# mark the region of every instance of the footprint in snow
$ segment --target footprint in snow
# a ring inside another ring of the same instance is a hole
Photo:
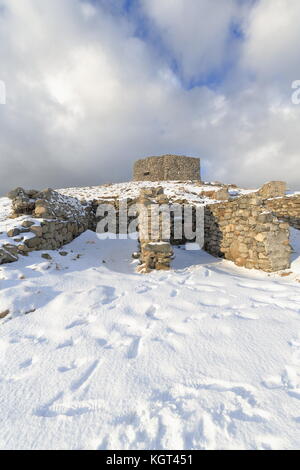
[[[141,337],[135,337],[129,347],[127,353],[127,358],[129,359],[133,359],[137,357],[139,353],[140,345],[141,341]]]
[[[35,362],[37,362],[32,359],[34,358],[29,358],[23,362],[19,365],[20,369],[24,369],[30,367]]]
[[[58,370],[61,373],[65,373],[75,369],[79,366],[78,365],[74,360],[70,365],[66,366],[62,366],[58,367],[57,371]]]
[[[56,349],[63,349],[65,348],[74,346],[74,343],[73,338],[69,338],[71,339],[68,339],[64,342],[58,345]]]
[[[220,307],[227,306],[230,302],[230,300],[228,298],[220,296],[219,297],[206,295],[200,295],[197,303],[208,307]]]
[[[153,305],[152,305],[146,310],[145,315],[149,318],[155,320],[159,320],[159,318],[155,315],[157,311],[157,306]]]
[[[79,326],[84,326],[88,324],[88,322],[84,320],[83,320],[80,319],[76,320],[67,326],[66,327],[67,331],[69,329],[72,329]]]
[[[70,390],[74,392],[81,388],[83,385],[87,385],[90,381],[98,368],[99,362],[98,360],[95,360],[85,371],[80,377],[71,384]]]
[[[282,292],[287,290],[286,287],[276,283],[270,283],[264,282],[258,281],[260,282],[239,282],[238,281],[237,286],[244,288],[257,290],[266,292],[273,292],[278,293],[276,292],[280,291]]]

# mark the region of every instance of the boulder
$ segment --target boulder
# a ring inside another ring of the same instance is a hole
[[[29,228],[35,224],[33,221],[31,221],[27,220],[23,222],[22,221],[21,226],[25,228]]]
[[[18,187],[10,191],[6,194],[6,198],[7,197],[12,200],[19,196],[24,195],[25,193],[24,189],[20,187]]]
[[[3,247],[1,248],[0,249],[0,265],[6,263],[10,263],[14,262],[18,260],[18,256],[12,253],[8,248],[4,247]]]
[[[52,261],[52,258],[49,254],[45,253],[44,252],[41,256],[42,258],[50,261],[51,259]]]
[[[0,319],[3,319],[10,314],[10,310],[8,309],[2,312],[0,312]]]
[[[20,235],[21,231],[17,228],[12,228],[14,229],[10,229],[7,233],[8,237],[15,237],[19,235]]]

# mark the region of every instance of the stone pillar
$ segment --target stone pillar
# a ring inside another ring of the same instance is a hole
[[[147,273],[153,270],[166,270],[170,269],[173,252],[170,242],[170,217],[168,208],[169,204],[168,198],[163,194],[163,187],[143,189],[138,200],[139,208],[138,225],[139,223],[139,259],[141,264],[138,268],[138,272],[143,273]]]

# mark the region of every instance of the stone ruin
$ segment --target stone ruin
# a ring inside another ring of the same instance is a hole
[[[187,167],[179,176],[187,175],[193,187],[200,189],[197,194],[203,195],[204,227],[204,249],[212,255],[232,261],[238,266],[270,272],[289,269],[292,249],[289,240],[289,226],[300,230],[300,193],[286,195],[286,183],[276,181],[267,183],[257,191],[251,191],[240,194],[234,189],[234,185],[209,184],[200,182],[200,165],[198,159],[191,159],[191,164],[189,157],[179,157],[173,173],[167,164],[146,177],[156,177],[157,185],[141,188],[138,197],[126,200],[128,211],[137,202],[140,208],[138,215],[139,251],[135,256],[139,259],[140,265],[137,270],[142,273],[157,269],[170,269],[174,254],[172,246],[187,243],[184,234],[180,239],[174,237],[174,217],[170,219],[169,235],[165,233],[159,223],[155,230],[150,233],[151,211],[154,206],[167,205],[174,202],[180,207],[188,205],[194,215],[191,224],[195,229],[197,205],[184,198],[170,201],[159,182],[172,175],[178,177],[178,168]],[[7,195],[12,201],[13,212],[11,217],[16,219],[16,226],[9,230],[7,234],[11,241],[0,246],[0,264],[16,261],[19,255],[26,255],[29,251],[58,249],[69,242],[88,229],[95,231],[98,222],[97,209],[101,204],[107,203],[113,206],[117,215],[116,234],[121,233],[120,223],[121,205],[119,197],[87,201],[65,195],[50,189],[39,191],[18,188]],[[135,164],[134,179],[138,177],[140,171],[150,167],[150,174],[154,156]],[[126,233],[133,217],[130,213],[125,231]],[[174,155],[170,161],[167,155],[162,162],[174,161]]]
[[[153,210],[157,206],[169,204],[169,200],[164,194],[162,186],[161,187],[142,190],[138,202],[140,208],[138,216],[139,232],[139,248],[140,248],[138,256],[141,264],[138,268],[138,272],[142,273],[146,273],[152,270],[166,270],[170,269],[173,253],[169,233],[164,234],[163,219],[163,211],[159,215],[155,226],[153,226]]]
[[[169,154],[156,157],[150,157],[136,161],[134,165],[133,180],[136,181],[176,181],[189,180],[200,181],[200,159],[192,157],[172,155]]]
[[[95,229],[95,218],[92,209],[87,205],[74,198],[64,196],[57,192],[51,189],[40,191],[17,188],[6,195],[12,200],[12,211],[11,218],[18,220],[14,228],[8,230],[7,234],[12,242],[0,246],[0,264],[12,262],[17,260],[19,255],[27,255],[29,252],[39,250],[52,250],[57,249],[68,243],[88,229]]]

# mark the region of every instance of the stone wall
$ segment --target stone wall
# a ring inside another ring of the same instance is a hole
[[[286,193],[287,188],[287,184],[285,182],[281,181],[271,181],[267,183],[266,183],[259,189],[258,194],[261,197],[265,199],[270,198],[280,197],[284,197]]]
[[[92,203],[92,210],[95,215],[94,226],[94,230],[104,233],[108,231],[117,235],[122,234],[126,234],[131,232],[131,224],[137,217],[137,212],[133,210],[133,206],[137,203],[137,199],[126,198],[120,199],[117,196],[113,198],[109,197],[95,200]],[[108,212],[111,212],[111,216],[114,222],[113,224],[106,223],[108,220]],[[128,217],[121,218],[124,213]],[[102,223],[100,228],[101,221]]]
[[[225,203],[217,203],[206,206],[205,211],[205,249],[213,255],[233,261],[236,265],[245,267],[250,269],[254,268],[269,272],[278,271],[290,268],[290,258],[291,248],[289,242],[289,228],[287,223],[283,223],[275,216],[263,206],[263,199],[256,194],[250,194]]]
[[[38,250],[55,250],[70,242],[82,233],[88,229],[88,224],[86,220],[82,219],[75,220],[77,221],[47,220],[41,221],[40,225],[35,225],[28,228],[28,233],[32,233],[34,236],[23,241],[18,242],[17,246],[18,248],[18,252],[22,254]],[[21,234],[16,237],[20,238]]]
[[[138,257],[141,263],[138,268],[138,272],[145,273],[155,270],[166,270],[170,269],[173,252],[170,242],[170,220],[167,213],[168,226],[164,228],[163,221],[163,207],[168,207],[168,199],[163,193],[163,189],[159,187],[143,190],[138,201],[139,207],[139,214],[138,218],[139,228],[139,250]],[[153,209],[158,210],[159,206],[162,210],[157,219],[153,215]]]
[[[269,199],[264,202],[266,208],[274,213],[277,217],[290,225],[290,226],[300,230],[300,193],[299,195],[282,197],[274,199]]]
[[[164,181],[168,180],[173,181],[196,180],[200,180],[200,159],[198,158],[172,155],[164,155],[162,156],[145,158],[137,161],[134,165],[133,181]]]
[[[44,250],[50,250],[57,249],[70,242],[86,230],[94,227],[95,219],[93,208],[89,205],[83,205],[77,199],[64,196],[50,189],[39,192],[34,190],[27,191],[21,188],[18,188],[8,194],[12,201],[13,212],[10,217],[16,220],[15,226],[6,233],[12,242],[3,244],[0,248],[0,264],[16,261],[19,254],[26,255],[29,251]],[[21,216],[21,222],[17,221]]]

